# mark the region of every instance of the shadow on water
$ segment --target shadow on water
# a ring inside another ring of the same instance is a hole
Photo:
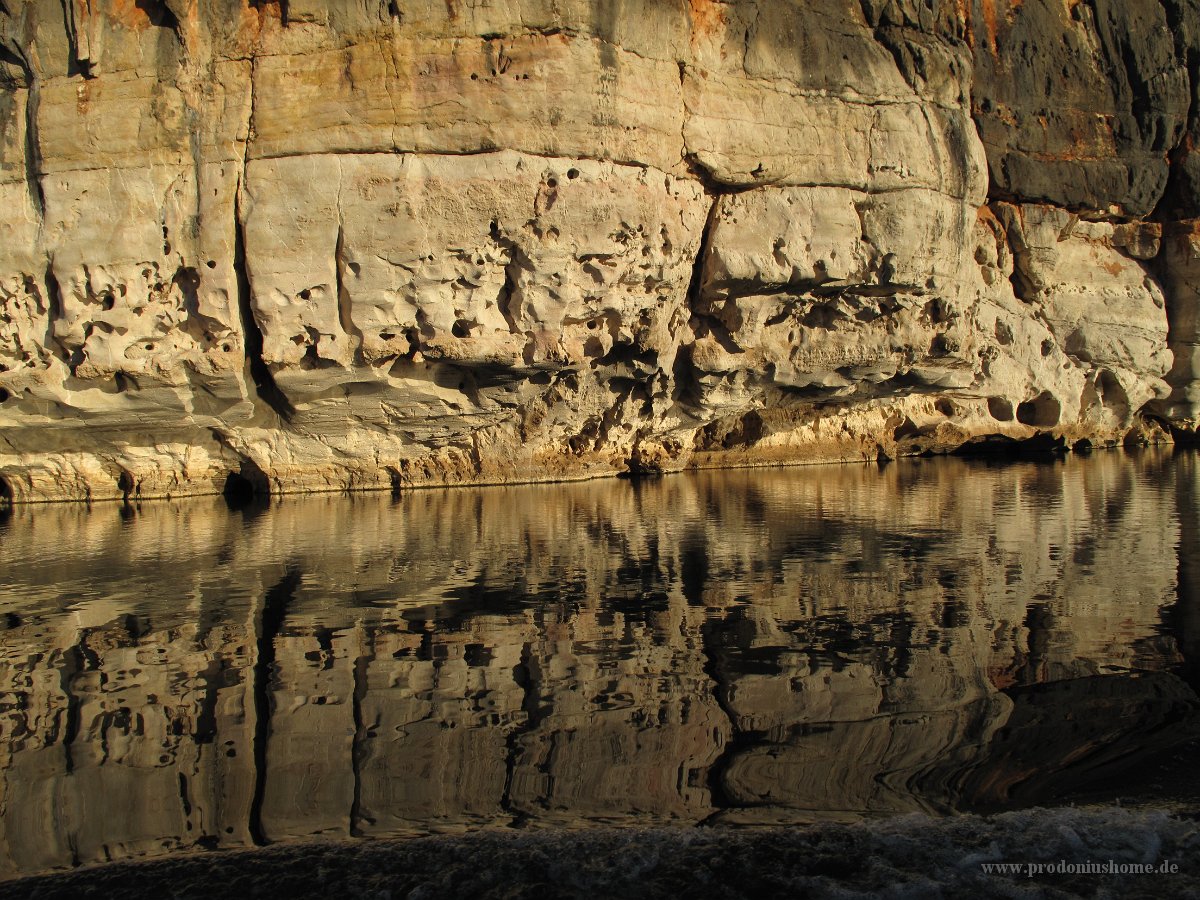
[[[486,826],[795,823],[1116,798],[1200,810],[1190,762],[1200,742],[1197,660],[1200,653],[1200,494],[1195,455],[1146,452],[1035,462],[916,460],[879,466],[713,473],[648,480],[410,493],[400,497],[282,499],[271,505],[253,483],[220,499],[131,504],[123,517],[77,507],[14,508],[0,543],[0,876],[88,863],[313,838],[402,836]]]

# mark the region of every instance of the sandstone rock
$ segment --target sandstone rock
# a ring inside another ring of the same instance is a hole
[[[1170,322],[1169,346],[1173,356],[1173,367],[1166,377],[1172,388],[1171,396],[1157,406],[1168,419],[1194,429],[1200,416],[1200,388],[1197,384],[1197,377],[1200,373],[1200,241],[1192,221],[1170,231],[1164,238],[1162,258],[1167,277],[1164,285],[1167,289],[1168,314]]]
[[[1193,219],[1189,107],[1199,11],[1191,0],[1151,4],[920,4],[899,0],[508,2],[480,6],[422,0],[351,4],[306,0],[277,4],[23,0],[0,9],[0,380],[0,496],[22,500],[145,497],[215,492],[234,482],[274,492],[571,478],[716,465],[782,463],[940,452],[988,438],[1112,442],[1175,430],[1192,430],[1186,258],[1146,218]]]
[[[1180,142],[1186,125],[1192,89],[1186,56],[1178,50],[1162,4],[1132,4],[1102,0],[1092,3],[1023,3],[1016,0],[983,3],[970,17],[975,66],[973,102],[981,138],[987,150],[992,189],[997,196],[1052,203],[1075,210],[1088,210],[1138,216],[1152,212],[1162,195],[1168,178],[1167,153]],[[1186,15],[1194,23],[1194,10]]]

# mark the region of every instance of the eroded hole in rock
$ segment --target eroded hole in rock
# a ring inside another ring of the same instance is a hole
[[[127,500],[134,491],[135,487],[135,481],[132,475],[127,471],[123,471],[117,479],[117,485],[118,489]]]
[[[239,509],[249,505],[269,495],[269,482],[261,469],[250,461],[244,461],[239,472],[230,472],[227,476],[222,492],[224,498],[231,509]]]
[[[949,417],[954,415],[957,411],[955,404],[947,398],[941,398],[936,401],[935,406],[936,410],[943,415]]]
[[[9,391],[0,387],[0,405],[10,399],[11,395]]]
[[[388,473],[392,496],[397,497],[402,493],[403,487],[403,477],[398,468],[389,466],[384,470]]]
[[[311,297],[311,291],[308,289],[304,289],[299,292],[300,298],[304,300],[309,300]]]
[[[466,338],[470,336],[470,324],[464,320],[460,319],[455,321],[454,325],[452,327],[452,335],[457,338]]]
[[[11,484],[9,480],[3,476],[0,476],[0,505],[8,505],[13,503],[14,499],[14,492]]]
[[[1013,420],[1014,414],[1012,403],[1004,398],[994,397],[988,397],[987,404],[989,413],[993,419],[1003,422],[1008,422]]]
[[[568,179],[573,180],[579,177],[580,173],[578,169],[574,168],[568,169],[567,175]]]
[[[208,260],[205,265],[210,269],[215,269],[217,264],[215,260]]]
[[[1100,371],[1096,381],[1096,389],[1101,403],[1105,407],[1123,416],[1128,413],[1130,404],[1128,395],[1115,374],[1106,369]]]
[[[742,416],[713,422],[698,431],[694,439],[694,449],[702,451],[732,450],[749,448],[762,439],[766,432],[765,424],[760,413],[753,410]]]
[[[1048,392],[1044,392],[1037,397],[1019,404],[1016,411],[1016,419],[1022,424],[1037,427],[1051,427],[1058,424],[1061,413],[1061,405],[1057,399]]]

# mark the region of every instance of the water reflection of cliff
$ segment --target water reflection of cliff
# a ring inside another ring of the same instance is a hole
[[[1107,759],[1176,738],[1193,726],[1198,702],[1186,676],[1197,651],[1197,484],[1194,456],[1102,454],[1090,459],[996,467],[945,459],[892,465],[708,474],[650,481],[413,493],[402,497],[291,499],[265,510],[231,513],[215,501],[116,506],[19,508],[0,526],[0,873],[9,874],[193,847],[236,846],[303,836],[389,835],[514,823],[784,821],[999,805]]]

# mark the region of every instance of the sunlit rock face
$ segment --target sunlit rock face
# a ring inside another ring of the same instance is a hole
[[[220,501],[15,508],[0,523],[0,878],[81,863],[312,837],[386,836],[504,826],[616,823],[794,823],[1043,803],[1120,765],[1137,770],[1141,754],[1196,734],[1199,727],[1196,460],[1148,453],[1133,461],[1117,453],[1001,467],[956,460],[906,460],[884,467],[820,467],[771,472],[696,473],[652,480],[408,493],[400,498],[287,498],[268,508],[230,513]]]
[[[1187,61],[1200,45],[1195,8],[1187,3],[848,0],[399,2],[22,0],[0,8],[0,493],[18,501],[218,492],[233,474],[262,492],[569,478],[703,466],[893,457],[993,438],[1115,442],[1195,429],[1194,253],[1186,238],[1196,209],[1194,75]]]

